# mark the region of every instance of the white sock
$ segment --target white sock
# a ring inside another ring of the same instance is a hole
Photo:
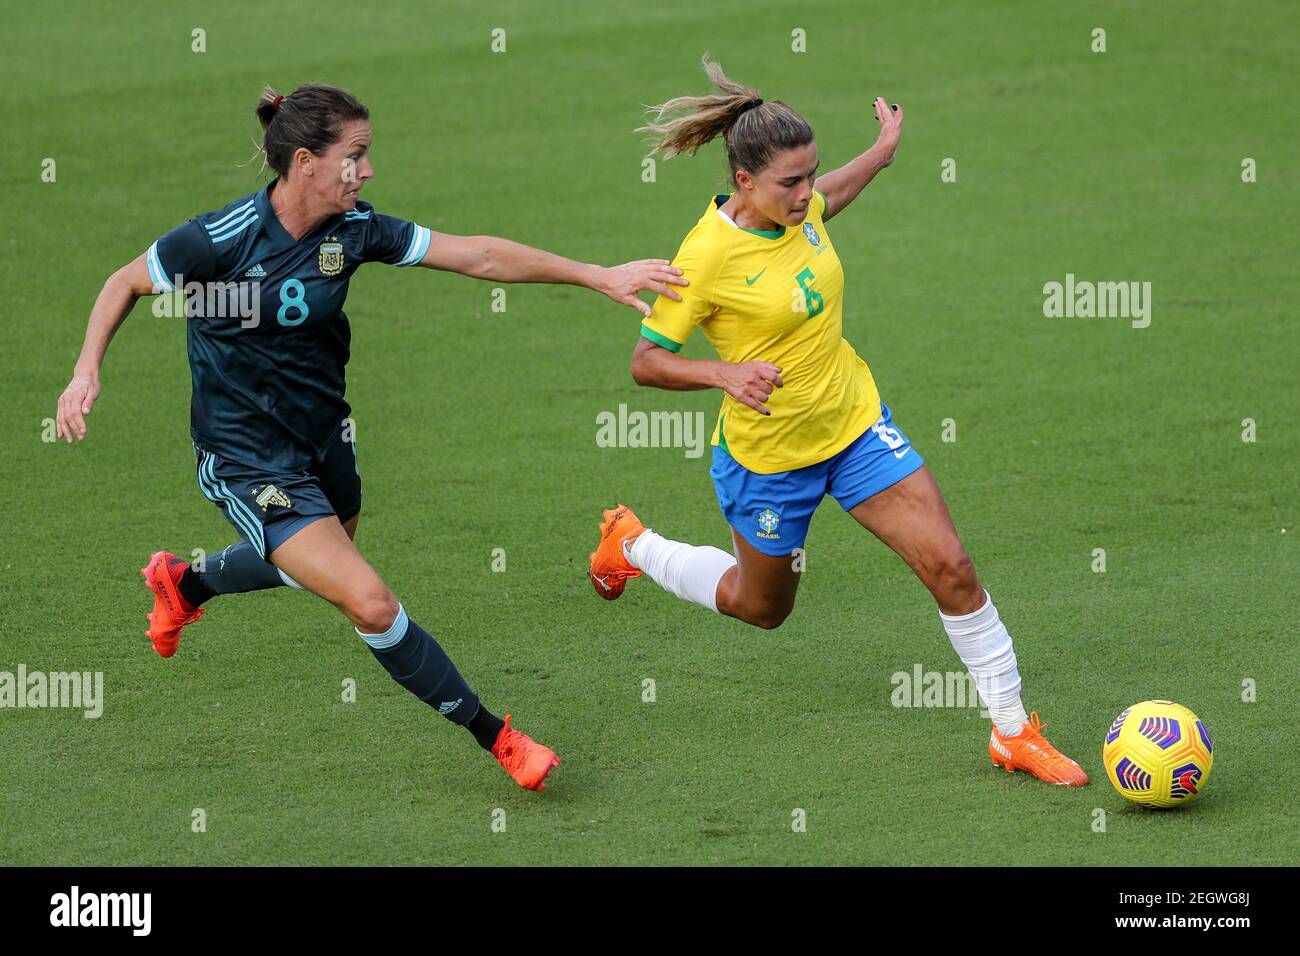
[[[641,570],[664,589],[678,597],[701,605],[713,611],[717,611],[717,589],[722,576],[738,562],[733,555],[711,546],[695,546],[666,539],[647,528],[628,546],[623,547],[625,555],[633,566]]]
[[[946,633],[963,663],[975,678],[979,692],[1000,734],[1007,736],[1018,735],[1028,718],[1020,697],[1021,681],[1010,635],[1002,623],[990,596],[985,590],[985,603],[976,611],[966,615],[952,616],[940,613]]]

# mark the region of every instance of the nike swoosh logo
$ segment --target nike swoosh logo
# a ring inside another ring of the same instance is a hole
[[[901,452],[894,452],[894,456],[896,459],[900,459],[906,455],[911,449],[910,446]]]
[[[745,280],[747,285],[751,286],[758,281],[758,280],[766,270],[766,267],[751,279],[747,277]]]
[[[603,577],[597,577],[593,575],[592,579],[607,591],[612,590],[612,587],[607,584],[606,583]]]

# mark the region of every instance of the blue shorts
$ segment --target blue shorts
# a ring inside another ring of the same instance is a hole
[[[835,498],[846,512],[918,470],[925,463],[902,432],[892,424],[891,410],[882,403],[881,418],[843,451],[825,461],[790,471],[767,474],[751,473],[720,447],[714,446],[711,472],[722,511],[729,525],[762,554],[784,557],[804,545],[813,513],[827,493]]]
[[[288,473],[270,472],[229,460],[198,445],[194,445],[198,483],[203,494],[221,509],[225,517],[264,559],[299,530],[317,520],[336,514],[342,523],[359,513],[361,502],[361,481],[350,429],[341,424],[330,444],[315,457],[308,471]]]

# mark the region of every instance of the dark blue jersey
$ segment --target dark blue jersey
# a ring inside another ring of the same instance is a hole
[[[374,261],[403,266],[418,264],[429,246],[430,230],[411,222],[377,214],[369,203],[359,202],[354,210],[332,216],[296,242],[284,229],[269,205],[274,183],[215,212],[202,214],[167,233],[147,249],[146,260],[156,289],[163,292],[185,289],[189,355],[192,374],[191,433],[196,443],[233,461],[282,473],[306,470],[317,453],[324,449],[350,410],[345,398],[345,368],[350,352],[350,328],[343,307],[352,274],[361,263]]]

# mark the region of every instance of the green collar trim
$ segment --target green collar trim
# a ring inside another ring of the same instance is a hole
[[[785,234],[786,228],[783,224],[776,230],[760,230],[741,227],[737,224],[737,227],[743,231],[766,239],[773,240],[779,239]],[[717,194],[715,197],[715,210],[719,209],[729,198],[731,194]]]

